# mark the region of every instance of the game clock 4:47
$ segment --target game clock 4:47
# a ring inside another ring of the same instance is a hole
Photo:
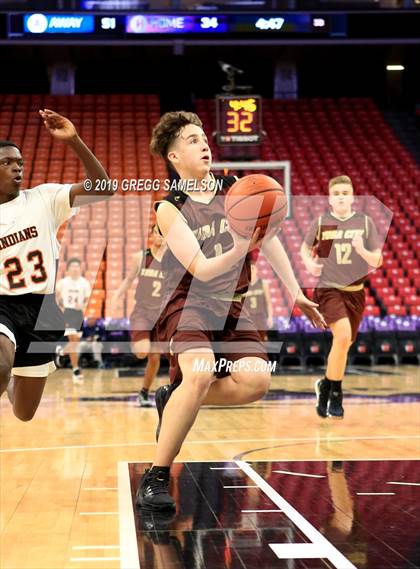
[[[261,97],[257,95],[220,95],[216,97],[217,141],[218,145],[234,145],[257,144],[261,143],[262,121],[262,114]]]

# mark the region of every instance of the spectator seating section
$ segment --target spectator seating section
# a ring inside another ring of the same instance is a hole
[[[80,95],[70,96],[30,95],[0,95],[0,139],[10,138],[21,148],[26,164],[24,183],[27,188],[48,182],[71,183],[83,180],[84,172],[79,160],[66,146],[55,141],[43,127],[37,112],[39,108],[52,108],[69,117],[75,124],[81,136],[105,166],[111,178],[118,180],[120,196],[108,202],[104,201],[82,209],[59,234],[62,241],[59,276],[63,276],[66,259],[75,256],[81,258],[86,276],[95,284],[86,316],[122,317],[132,310],[135,291],[130,291],[118,310],[111,307],[110,298],[126,273],[132,254],[146,244],[148,231],[153,221],[152,200],[162,196],[162,191],[150,192],[122,191],[122,180],[150,178],[163,181],[168,175],[163,161],[150,155],[148,147],[152,129],[160,117],[159,98],[155,95]],[[392,211],[393,218],[385,246],[383,266],[372,274],[367,283],[366,316],[377,317],[387,315],[420,317],[418,298],[420,275],[417,229],[420,224],[420,167],[400,143],[374,103],[368,99],[303,99],[295,101],[264,100],[263,126],[267,134],[261,146],[261,160],[290,160],[292,164],[292,195],[324,195],[330,177],[345,173],[351,176],[358,194],[374,195]],[[293,209],[293,220],[284,221],[282,237],[298,276],[312,287],[317,282],[308,276],[299,255],[300,244],[308,225],[302,205]],[[262,277],[269,280],[276,318],[287,316],[291,309],[289,297],[265,260],[260,257],[259,268]],[[214,160],[219,160],[220,152],[211,135],[215,128],[215,108],[213,100],[198,100],[195,107],[206,128]],[[314,218],[322,212],[316,205],[311,214]],[[299,309],[293,309],[293,316],[300,316]]]
[[[419,249],[417,235],[420,224],[420,166],[401,144],[371,99],[343,99],[338,99],[264,100],[263,111],[263,127],[267,134],[262,143],[260,159],[265,160],[290,160],[292,165],[292,195],[324,195],[330,178],[345,173],[351,177],[358,195],[374,195],[392,211],[393,219],[385,245],[383,266],[371,275],[367,283],[366,316],[405,315],[420,316],[420,309],[417,296],[420,283]],[[295,270],[300,280],[311,283],[299,255],[300,244],[308,226],[307,207],[299,204],[293,211],[293,220],[286,220],[283,225],[282,240],[292,259]],[[288,297],[264,259],[259,260],[260,275],[269,280],[276,317],[291,314]],[[210,100],[199,100],[196,105],[197,111],[207,129],[207,133],[215,162],[221,153],[210,134],[216,129],[214,101]],[[323,212],[312,201],[311,215],[314,219]],[[375,219],[376,223],[384,223],[384,219]],[[292,314],[299,315],[299,310],[295,309]],[[300,235],[296,235],[296,226],[300,231]]]

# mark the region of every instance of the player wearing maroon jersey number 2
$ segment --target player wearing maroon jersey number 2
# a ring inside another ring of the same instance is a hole
[[[267,354],[256,330],[248,316],[241,314],[250,276],[250,250],[258,245],[259,229],[254,233],[250,242],[229,231],[224,211],[224,202],[227,191],[235,181],[234,176],[215,177],[211,172],[211,152],[200,120],[196,114],[179,111],[165,114],[154,129],[151,144],[152,151],[162,156],[179,175],[181,184],[162,201],[156,204],[158,226],[167,243],[168,248],[162,260],[164,276],[162,312],[158,322],[158,338],[169,342],[171,353],[170,386],[161,386],[156,393],[156,404],[159,417],[157,448],[152,468],[143,475],[136,496],[136,504],[144,508],[173,510],[175,504],[168,492],[170,467],[192,425],[202,404],[227,405],[240,405],[255,401],[262,397],[269,387],[270,375],[266,364]],[[300,290],[287,256],[278,238],[272,235],[266,237],[261,245],[264,254],[287,287],[297,304],[313,322],[322,327],[324,322],[314,303],[308,300]],[[237,330],[236,326],[239,320],[248,321],[248,329]],[[221,369],[221,361],[232,364]]]
[[[347,176],[339,176],[329,181],[329,202],[331,210],[317,219],[308,230],[301,248],[301,255],[308,271],[321,279],[315,291],[314,299],[319,303],[319,308],[331,330],[333,335],[332,347],[328,357],[327,370],[324,378],[316,381],[315,388],[317,399],[317,414],[324,419],[328,416],[339,419],[344,417],[342,385],[349,349],[356,338],[359,326],[362,319],[365,305],[364,280],[370,267],[378,267],[383,263],[380,243],[375,225],[370,217],[352,210],[354,200],[352,180]],[[315,258],[311,253],[317,252]]]
[[[137,276],[138,280],[135,296],[136,303],[130,318],[130,328],[133,353],[140,359],[148,358],[144,374],[143,383],[138,396],[138,402],[141,407],[150,407],[149,392],[160,366],[160,350],[152,345],[157,341],[156,324],[160,311],[162,296],[163,273],[161,263],[166,247],[156,225],[152,228],[151,237],[151,247],[133,255],[131,267],[127,275],[113,296],[112,302],[115,307],[121,298],[129,288]]]
[[[85,189],[94,188],[97,180],[108,180],[108,176],[100,163],[79,137],[71,120],[45,108],[40,114],[45,126],[53,137],[67,144],[83,164],[87,177],[84,183],[66,184],[44,184],[29,190],[20,191],[23,177],[23,159],[19,148],[11,141],[0,141],[0,396],[6,389],[12,403],[15,416],[25,422],[31,419],[39,405],[47,377],[54,370],[55,342],[62,336],[64,329],[63,315],[56,303],[54,289],[59,250],[56,234],[59,226],[76,212],[74,206],[83,205],[99,199],[95,191],[93,196]],[[109,197],[114,194],[111,189],[100,193],[102,198]],[[33,345],[46,351],[42,354],[30,349]]]

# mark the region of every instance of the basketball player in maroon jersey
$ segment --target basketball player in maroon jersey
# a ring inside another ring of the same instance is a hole
[[[129,288],[137,276],[138,282],[135,295],[136,303],[130,318],[132,349],[137,358],[142,359],[147,358],[147,363],[144,374],[143,384],[138,396],[138,400],[141,407],[150,407],[149,392],[151,386],[157,375],[160,365],[160,353],[155,351],[150,344],[157,341],[155,325],[159,314],[162,297],[162,291],[163,275],[161,262],[166,248],[155,224],[150,235],[151,247],[134,255],[129,273],[115,293],[113,299],[113,305],[117,305],[118,301]]]
[[[248,310],[252,321],[259,334],[262,341],[267,341],[267,329],[273,328],[273,310],[268,282],[259,277],[255,259],[252,259],[250,264],[251,276],[248,290],[246,294],[244,305]]]
[[[338,419],[344,418],[342,385],[349,349],[356,338],[365,307],[364,280],[370,267],[379,267],[382,263],[381,246],[375,225],[369,216],[352,210],[354,199],[353,186],[350,177],[342,175],[331,179],[329,183],[329,202],[331,210],[317,219],[312,225],[306,235],[301,248],[301,255],[307,269],[311,274],[320,278],[314,297],[333,335],[332,347],[328,357],[327,370],[324,378],[316,381],[315,388],[317,399],[317,414],[324,419],[328,416]],[[312,257],[315,250],[316,256]]]
[[[224,212],[224,198],[229,188],[236,180],[233,176],[215,177],[211,172],[211,152],[200,120],[196,114],[180,111],[165,114],[154,129],[151,144],[152,152],[161,155],[178,174],[181,182],[188,182],[188,188],[169,192],[166,198],[156,204],[158,226],[168,246],[162,261],[164,275],[162,312],[158,322],[158,338],[168,341],[172,353],[170,375],[172,385],[159,388],[156,393],[156,404],[159,417],[157,448],[152,468],[143,475],[136,496],[137,506],[160,510],[174,509],[175,504],[168,492],[170,467],[192,425],[202,404],[225,405],[242,405],[260,399],[268,389],[270,380],[268,366],[262,365],[268,358],[258,334],[248,316],[241,314],[244,297],[249,283],[249,251],[259,245],[257,228],[250,242],[229,231]],[[262,244],[263,252],[294,298],[296,303],[315,324],[324,327],[325,323],[315,304],[304,296],[296,280],[288,258],[277,237],[272,235],[265,238]],[[223,359],[237,365],[235,369],[212,369]],[[247,330],[236,330],[238,319],[250,322]],[[204,369],[197,370],[197,362],[205,363]],[[213,345],[215,341],[217,346],[216,356]]]

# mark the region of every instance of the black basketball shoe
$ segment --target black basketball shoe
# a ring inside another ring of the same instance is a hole
[[[179,385],[179,383],[170,384],[164,385],[158,388],[155,393],[155,401],[156,407],[158,414],[159,419],[158,424],[156,431],[156,441],[158,441],[161,428],[161,426],[163,411],[170,397],[173,392]]]
[[[327,383],[324,379],[318,379],[315,383],[315,390],[317,401],[316,409],[318,416],[323,418],[327,418],[328,414],[327,413],[328,404],[330,393],[330,388]]]
[[[343,473],[344,471],[344,465],[343,461],[333,460],[332,463],[332,472],[339,473]]]
[[[153,470],[146,470],[142,477],[136,493],[135,503],[139,507],[146,510],[156,510],[160,511],[165,510],[176,510],[175,502],[168,492],[169,484],[169,473],[159,470]]]
[[[149,394],[147,390],[143,389],[141,389],[138,395],[137,399],[139,406],[144,408],[148,408],[153,406],[152,403],[149,398]]]
[[[331,388],[328,409],[328,416],[335,419],[344,419],[344,411],[342,403],[343,401],[343,394],[341,390],[335,390],[333,385]]]

